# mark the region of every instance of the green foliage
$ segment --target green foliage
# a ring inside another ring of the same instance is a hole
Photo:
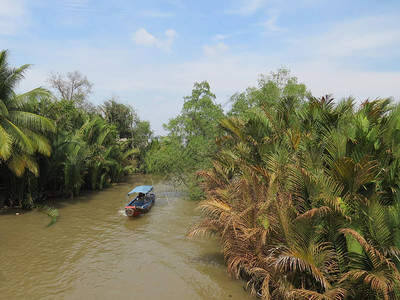
[[[115,126],[120,138],[124,140],[128,140],[131,147],[140,150],[136,155],[138,159],[139,169],[145,169],[144,165],[145,155],[148,149],[150,139],[153,133],[151,130],[149,122],[141,120],[134,109],[131,106],[118,102],[117,99],[112,98],[102,104],[101,108],[104,118],[107,123]]]
[[[46,226],[48,227],[56,223],[57,219],[59,215],[59,211],[53,207],[52,206],[44,205],[38,205],[37,208],[38,211],[43,213],[50,217],[51,219],[50,223]]]
[[[0,205],[15,206],[29,208],[48,196],[68,196],[72,198],[83,188],[101,189],[113,182],[118,182],[124,175],[138,170],[139,159],[144,155],[151,132],[149,123],[140,119],[131,107],[115,102],[106,102],[103,107],[111,114],[104,117],[86,100],[92,85],[88,80],[78,72],[70,72],[65,76],[53,74],[50,79],[51,84],[61,93],[62,99],[56,99],[49,91],[39,88],[17,96],[14,89],[30,65],[25,65],[19,68],[9,68],[8,63],[8,51],[1,51],[0,56],[0,190],[3,195]]]
[[[104,119],[109,123],[115,125],[118,131],[121,138],[130,138],[132,134],[132,130],[134,120],[137,116],[132,107],[118,102],[116,99],[112,98],[109,100],[104,102],[104,104],[100,107],[104,115]]]
[[[190,236],[209,232],[221,235],[222,251],[227,261],[229,271],[238,277],[243,276],[248,280],[254,294],[258,293],[264,299],[398,299],[400,290],[399,257],[400,252],[399,237],[399,178],[400,172],[399,105],[394,105],[390,98],[364,102],[357,110],[352,99],[346,99],[336,104],[331,96],[303,99],[305,89],[297,85],[297,80],[284,80],[278,75],[261,80],[259,89],[250,89],[245,93],[235,95],[230,118],[222,120],[220,124],[225,133],[219,142],[220,151],[213,156],[213,167],[198,173],[203,179],[202,185],[208,198],[198,205],[203,217],[189,232]]]
[[[308,97],[311,97],[311,93],[309,92],[304,84],[299,83],[296,77],[290,75],[290,71],[285,68],[280,68],[275,72],[271,72],[269,76],[264,75],[260,75],[258,81],[258,88],[249,88],[244,92],[235,94],[230,98],[231,105],[231,109],[228,113],[229,116],[236,115],[246,118],[248,111],[255,107],[267,107],[272,105],[274,106],[284,99],[293,99],[293,105],[297,105]]]
[[[178,185],[183,185],[189,196],[193,198],[198,198],[202,194],[198,188],[198,179],[194,174],[199,170],[210,166],[211,162],[209,158],[209,154],[218,150],[214,140],[221,134],[221,129],[217,127],[218,122],[224,115],[221,105],[215,104],[215,95],[211,93],[209,84],[206,81],[201,83],[195,83],[191,95],[184,98],[184,103],[180,114],[175,118],[169,120],[168,124],[164,124],[164,128],[169,131],[168,136],[151,144],[144,160],[146,165],[146,171],[163,173],[172,175]]]
[[[170,119],[168,124],[164,125],[164,128],[169,131],[171,136],[176,136],[180,138],[185,142],[195,136],[202,136],[209,140],[215,138],[219,133],[216,127],[216,122],[221,119],[224,115],[221,105],[215,104],[215,95],[210,90],[210,85],[205,81],[201,83],[195,83],[192,92],[191,96],[184,97],[184,103],[180,114],[176,118]]]
[[[42,133],[50,131],[54,131],[54,126],[51,120],[31,112],[30,103],[35,100],[39,101],[42,99],[51,97],[50,93],[46,90],[38,88],[18,96],[14,91],[17,85],[23,78],[24,74],[30,65],[25,65],[19,68],[10,68],[8,65],[8,51],[1,51],[0,54],[0,163],[0,167],[7,167],[17,176],[23,176],[26,169],[38,176],[39,170],[34,155],[38,153],[45,155],[50,155],[50,145],[48,141]]]
[[[124,174],[130,173],[136,169],[136,161],[132,158],[139,153],[139,149],[130,149],[128,141],[122,141],[117,137],[118,133],[114,125],[109,124],[100,116],[94,116],[87,119],[81,127],[71,132],[60,131],[54,138],[54,154],[50,159],[48,167],[44,170],[50,174],[54,174],[50,178],[64,178],[63,182],[58,181],[54,182],[50,180],[48,184],[54,187],[58,187],[60,192],[71,197],[79,193],[82,186],[89,187],[93,189],[101,189],[113,182],[118,182]]]

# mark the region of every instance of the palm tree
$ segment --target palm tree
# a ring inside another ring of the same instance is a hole
[[[265,299],[379,299],[398,299],[400,290],[399,260],[400,254],[400,223],[399,212],[400,144],[399,107],[390,107],[390,101],[384,100],[365,102],[359,110],[355,112],[351,98],[335,106],[331,97],[327,96],[318,99],[313,98],[296,110],[291,107],[289,99],[276,102],[275,106],[248,110],[245,119],[233,117],[220,123],[226,135],[217,142],[221,150],[214,156],[213,168],[198,173],[203,177],[203,187],[208,198],[198,205],[203,217],[189,232],[190,236],[207,232],[217,233],[221,238],[222,250],[228,264],[228,268],[234,275],[248,279],[253,291]]]
[[[26,169],[38,176],[39,172],[38,167],[34,154],[39,153],[45,155],[50,155],[51,149],[49,142],[40,132],[54,131],[54,127],[51,120],[36,114],[30,111],[29,104],[33,99],[39,99],[51,96],[50,92],[42,88],[38,88],[18,96],[14,91],[20,81],[24,78],[24,74],[30,65],[24,65],[18,68],[10,68],[8,65],[8,51],[4,50],[0,52],[0,164],[4,164],[17,176],[21,177],[24,173]]]
[[[79,131],[82,137],[86,142],[89,151],[88,158],[88,174],[89,180],[93,189],[99,188],[100,189],[112,181],[116,182],[120,180],[122,175],[131,168],[131,172],[136,166],[136,162],[133,160],[129,160],[130,157],[139,153],[139,149],[128,149],[129,141],[119,140],[118,142],[116,126],[108,123],[102,118],[99,115],[84,123]]]

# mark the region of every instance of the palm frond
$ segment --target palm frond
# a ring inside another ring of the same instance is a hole
[[[123,153],[121,157],[124,160],[130,156],[133,155],[138,155],[140,151],[139,149],[135,148],[131,149],[130,149],[124,152]]]
[[[52,132],[56,131],[53,122],[49,119],[47,118],[30,112],[13,110],[14,111],[10,111],[9,115],[9,119],[13,122],[18,126],[21,126],[29,128],[33,130],[35,130]]]
[[[338,287],[340,288],[333,288],[322,294],[315,291],[310,290],[306,289],[295,289],[290,293],[294,299],[315,300],[341,300],[346,299],[348,293],[345,289]]]
[[[328,213],[332,212],[331,208],[327,206],[323,206],[319,207],[313,208],[305,212],[297,217],[294,221],[297,221],[312,218],[315,216],[322,217],[326,216]]]
[[[11,135],[7,133],[7,131],[1,125],[1,121],[0,124],[0,159],[3,159],[1,160],[6,161],[9,157],[11,154],[13,141]]]
[[[283,273],[298,271],[302,273],[308,273],[322,286],[325,291],[331,288],[331,285],[326,277],[316,265],[311,256],[305,256],[296,250],[292,250],[288,249],[281,254],[276,260],[274,264],[279,271]],[[317,254],[319,250],[317,252],[312,254]]]
[[[4,118],[7,118],[9,113],[8,110],[8,109],[3,100],[0,97],[0,116]]]
[[[52,147],[51,149],[50,141],[44,136],[40,134],[30,130],[27,130],[26,128],[25,132],[26,136],[30,139],[32,146],[36,152],[37,152],[46,156],[50,156]]]
[[[38,166],[36,161],[34,160],[32,156],[25,154],[20,154],[15,151],[14,151],[7,161],[7,165],[11,171],[13,171],[16,176],[21,177],[24,175],[26,169],[27,169],[37,176],[38,176],[39,172]]]
[[[2,124],[4,129],[6,130],[13,140],[13,142],[17,143],[18,147],[19,147],[24,151],[30,154],[33,154],[34,150],[34,149],[30,140],[22,130],[8,119],[3,119]]]
[[[400,279],[400,276],[396,267],[392,261],[384,256],[384,254],[374,247],[369,243],[368,243],[362,235],[356,231],[350,228],[344,228],[340,230],[341,233],[351,235],[361,246],[376,263],[379,264],[383,263],[384,264],[390,269],[394,271],[399,277]]]
[[[43,213],[50,217],[51,219],[50,223],[46,226],[48,227],[56,223],[57,219],[59,215],[59,211],[55,208],[51,206],[45,205],[38,205],[37,208],[38,211]]]

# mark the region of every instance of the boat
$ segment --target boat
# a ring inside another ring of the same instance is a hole
[[[127,216],[131,217],[141,215],[148,212],[155,202],[155,194],[153,191],[153,186],[147,185],[143,186],[138,186],[128,193],[129,203],[125,207],[125,212]]]

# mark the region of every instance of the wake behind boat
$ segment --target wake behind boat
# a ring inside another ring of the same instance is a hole
[[[127,216],[131,217],[140,215],[145,213],[149,211],[154,204],[155,200],[155,193],[151,191],[153,191],[153,186],[145,185],[147,186],[138,186],[128,193],[129,203],[125,207],[125,212]]]

